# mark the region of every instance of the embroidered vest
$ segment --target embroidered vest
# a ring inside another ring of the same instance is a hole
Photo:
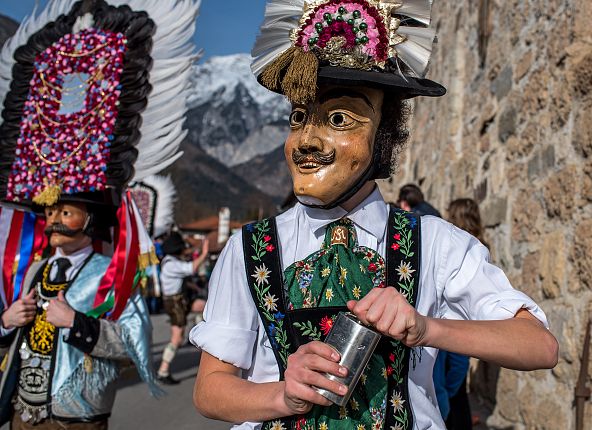
[[[297,350],[299,346],[313,340],[323,341],[329,331],[333,316],[342,311],[348,311],[345,306],[294,308],[289,302],[288,294],[285,290],[275,218],[271,218],[243,227],[243,243],[247,280],[253,299],[270,341],[278,365],[280,380],[284,379],[288,356]],[[316,405],[308,415],[287,417],[263,423],[263,430],[336,430],[340,429],[373,430],[412,430],[413,418],[408,389],[408,374],[412,349],[391,338],[383,337],[371,361],[383,365],[385,395],[378,403],[358,386],[347,407],[339,408],[335,406],[325,408]],[[386,285],[395,287],[406,296],[412,306],[416,306],[420,272],[420,217],[391,207],[388,221],[385,277]],[[360,411],[361,404],[355,398],[365,400],[367,411]]]

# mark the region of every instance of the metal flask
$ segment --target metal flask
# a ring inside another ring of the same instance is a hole
[[[348,387],[347,393],[343,396],[338,395],[330,391],[315,387],[315,390],[324,397],[336,404],[340,406],[345,406],[349,400],[373,353],[381,337],[380,333],[365,325],[352,314],[341,312],[337,317],[330,332],[324,342],[334,348],[341,355],[340,364],[348,369],[348,373],[346,377],[340,377],[328,374],[324,374],[328,379],[339,382]]]

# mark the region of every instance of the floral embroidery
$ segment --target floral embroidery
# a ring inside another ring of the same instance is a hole
[[[343,420],[344,419],[348,418],[348,411],[346,407],[342,406],[339,410],[339,419]]]
[[[406,401],[404,400],[399,392],[395,392],[397,393],[393,393],[392,398],[391,396],[390,402],[394,409],[395,413],[399,412],[403,409],[403,405]]]
[[[330,275],[331,271],[330,267],[326,267],[321,271],[321,275],[324,279],[325,278]]]
[[[318,328],[313,325],[311,321],[307,321],[303,323],[295,322],[294,321],[293,326],[297,328],[301,331],[301,336],[308,336],[312,340],[321,340],[321,333]]]
[[[251,234],[252,241],[251,246],[255,253],[251,256],[253,260],[261,264],[255,267],[255,273],[251,275],[254,279],[252,287],[255,294],[256,302],[261,314],[269,324],[267,328],[268,335],[272,344],[276,349],[281,360],[286,367],[287,363],[287,359],[290,346],[284,326],[284,319],[285,315],[277,311],[277,305],[278,297],[270,293],[270,289],[269,278],[272,273],[262,260],[265,255],[275,249],[270,242],[272,238],[269,233],[270,229],[269,220],[267,219],[258,223],[248,225],[246,228]],[[274,423],[281,423],[281,421],[275,421]]]
[[[326,316],[321,319],[320,323],[321,331],[322,331],[324,335],[328,335],[333,326],[334,320],[334,318],[331,318],[327,316]]]
[[[361,290],[359,286],[355,286],[352,291],[352,294],[356,300],[359,300],[361,297]]]
[[[347,278],[347,269],[343,267],[340,268],[339,284],[343,287]]]
[[[329,428],[327,424],[325,423],[327,422],[321,422],[319,425],[319,430],[328,430]]]
[[[365,426],[364,425],[360,423],[360,424],[357,425],[356,429],[359,430],[365,430]]]
[[[278,299],[276,296],[269,293],[265,295],[264,300],[264,304],[267,310],[270,311],[277,311],[277,305],[276,303]]]
[[[356,411],[359,410],[359,403],[356,399],[352,398],[350,401],[350,405],[352,409]]]
[[[259,287],[262,283],[268,284],[268,280],[270,272],[265,265],[266,264],[262,264],[262,265],[258,267],[256,266],[255,274],[251,275],[255,280],[255,281]]]
[[[250,231],[257,231],[252,233],[252,247],[256,253],[251,258],[256,261],[261,261],[261,258],[269,252],[272,252],[274,249],[273,245],[267,243],[271,240],[271,237],[268,233],[270,230],[269,224],[269,220],[266,219],[252,226],[251,228],[252,224],[246,228]]]
[[[333,291],[331,288],[327,288],[325,292],[325,299],[329,302],[331,302],[334,296]]]
[[[408,281],[416,270],[411,268],[411,266],[409,262],[405,262],[401,261],[399,266],[396,270],[399,275],[399,281],[403,280]]]
[[[274,430],[286,430],[286,429],[283,422],[279,420],[278,420],[271,422],[271,429]]]

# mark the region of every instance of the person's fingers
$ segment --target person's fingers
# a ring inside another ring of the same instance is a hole
[[[387,300],[374,300],[366,312],[364,316],[365,320],[373,326],[375,326],[379,322],[382,317],[385,307],[389,304]]]
[[[323,342],[317,341],[313,341],[304,345],[299,348],[299,352],[306,354],[314,354],[324,358],[324,359],[329,360],[335,362],[339,362],[340,358],[340,354],[333,348],[327,344]]]
[[[62,289],[58,293],[57,300],[61,302],[66,302],[65,295]]]
[[[35,299],[36,293],[36,292],[35,288],[31,288],[31,289],[25,297],[27,299]]]
[[[390,305],[384,307],[380,320],[375,323],[374,326],[377,330],[383,334],[389,334],[389,331],[397,315],[398,307]]]
[[[369,292],[366,296],[356,303],[352,310],[352,311],[359,319],[361,315],[365,323],[367,322],[365,319],[365,315],[367,311],[372,305],[383,293],[384,289],[374,288]]]

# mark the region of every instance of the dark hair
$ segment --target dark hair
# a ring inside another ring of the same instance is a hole
[[[186,247],[185,241],[180,233],[176,232],[172,232],[167,239],[165,239],[162,246],[162,250],[165,255],[171,255],[176,256],[181,254]]]
[[[421,190],[417,185],[413,184],[407,184],[400,188],[398,199],[398,202],[406,201],[412,209],[414,207],[425,201],[424,195]]]
[[[407,128],[407,123],[411,110],[408,104],[402,99],[400,94],[390,91],[385,91],[382,108],[381,122],[378,127],[375,139],[375,163],[377,163],[373,179],[384,179],[389,178],[395,169],[398,156],[408,139],[409,135]]]
[[[448,217],[450,222],[456,226],[468,232],[481,241],[484,245],[488,246],[483,237],[484,229],[481,218],[478,204],[473,199],[467,198],[453,200],[449,205],[448,210]]]

